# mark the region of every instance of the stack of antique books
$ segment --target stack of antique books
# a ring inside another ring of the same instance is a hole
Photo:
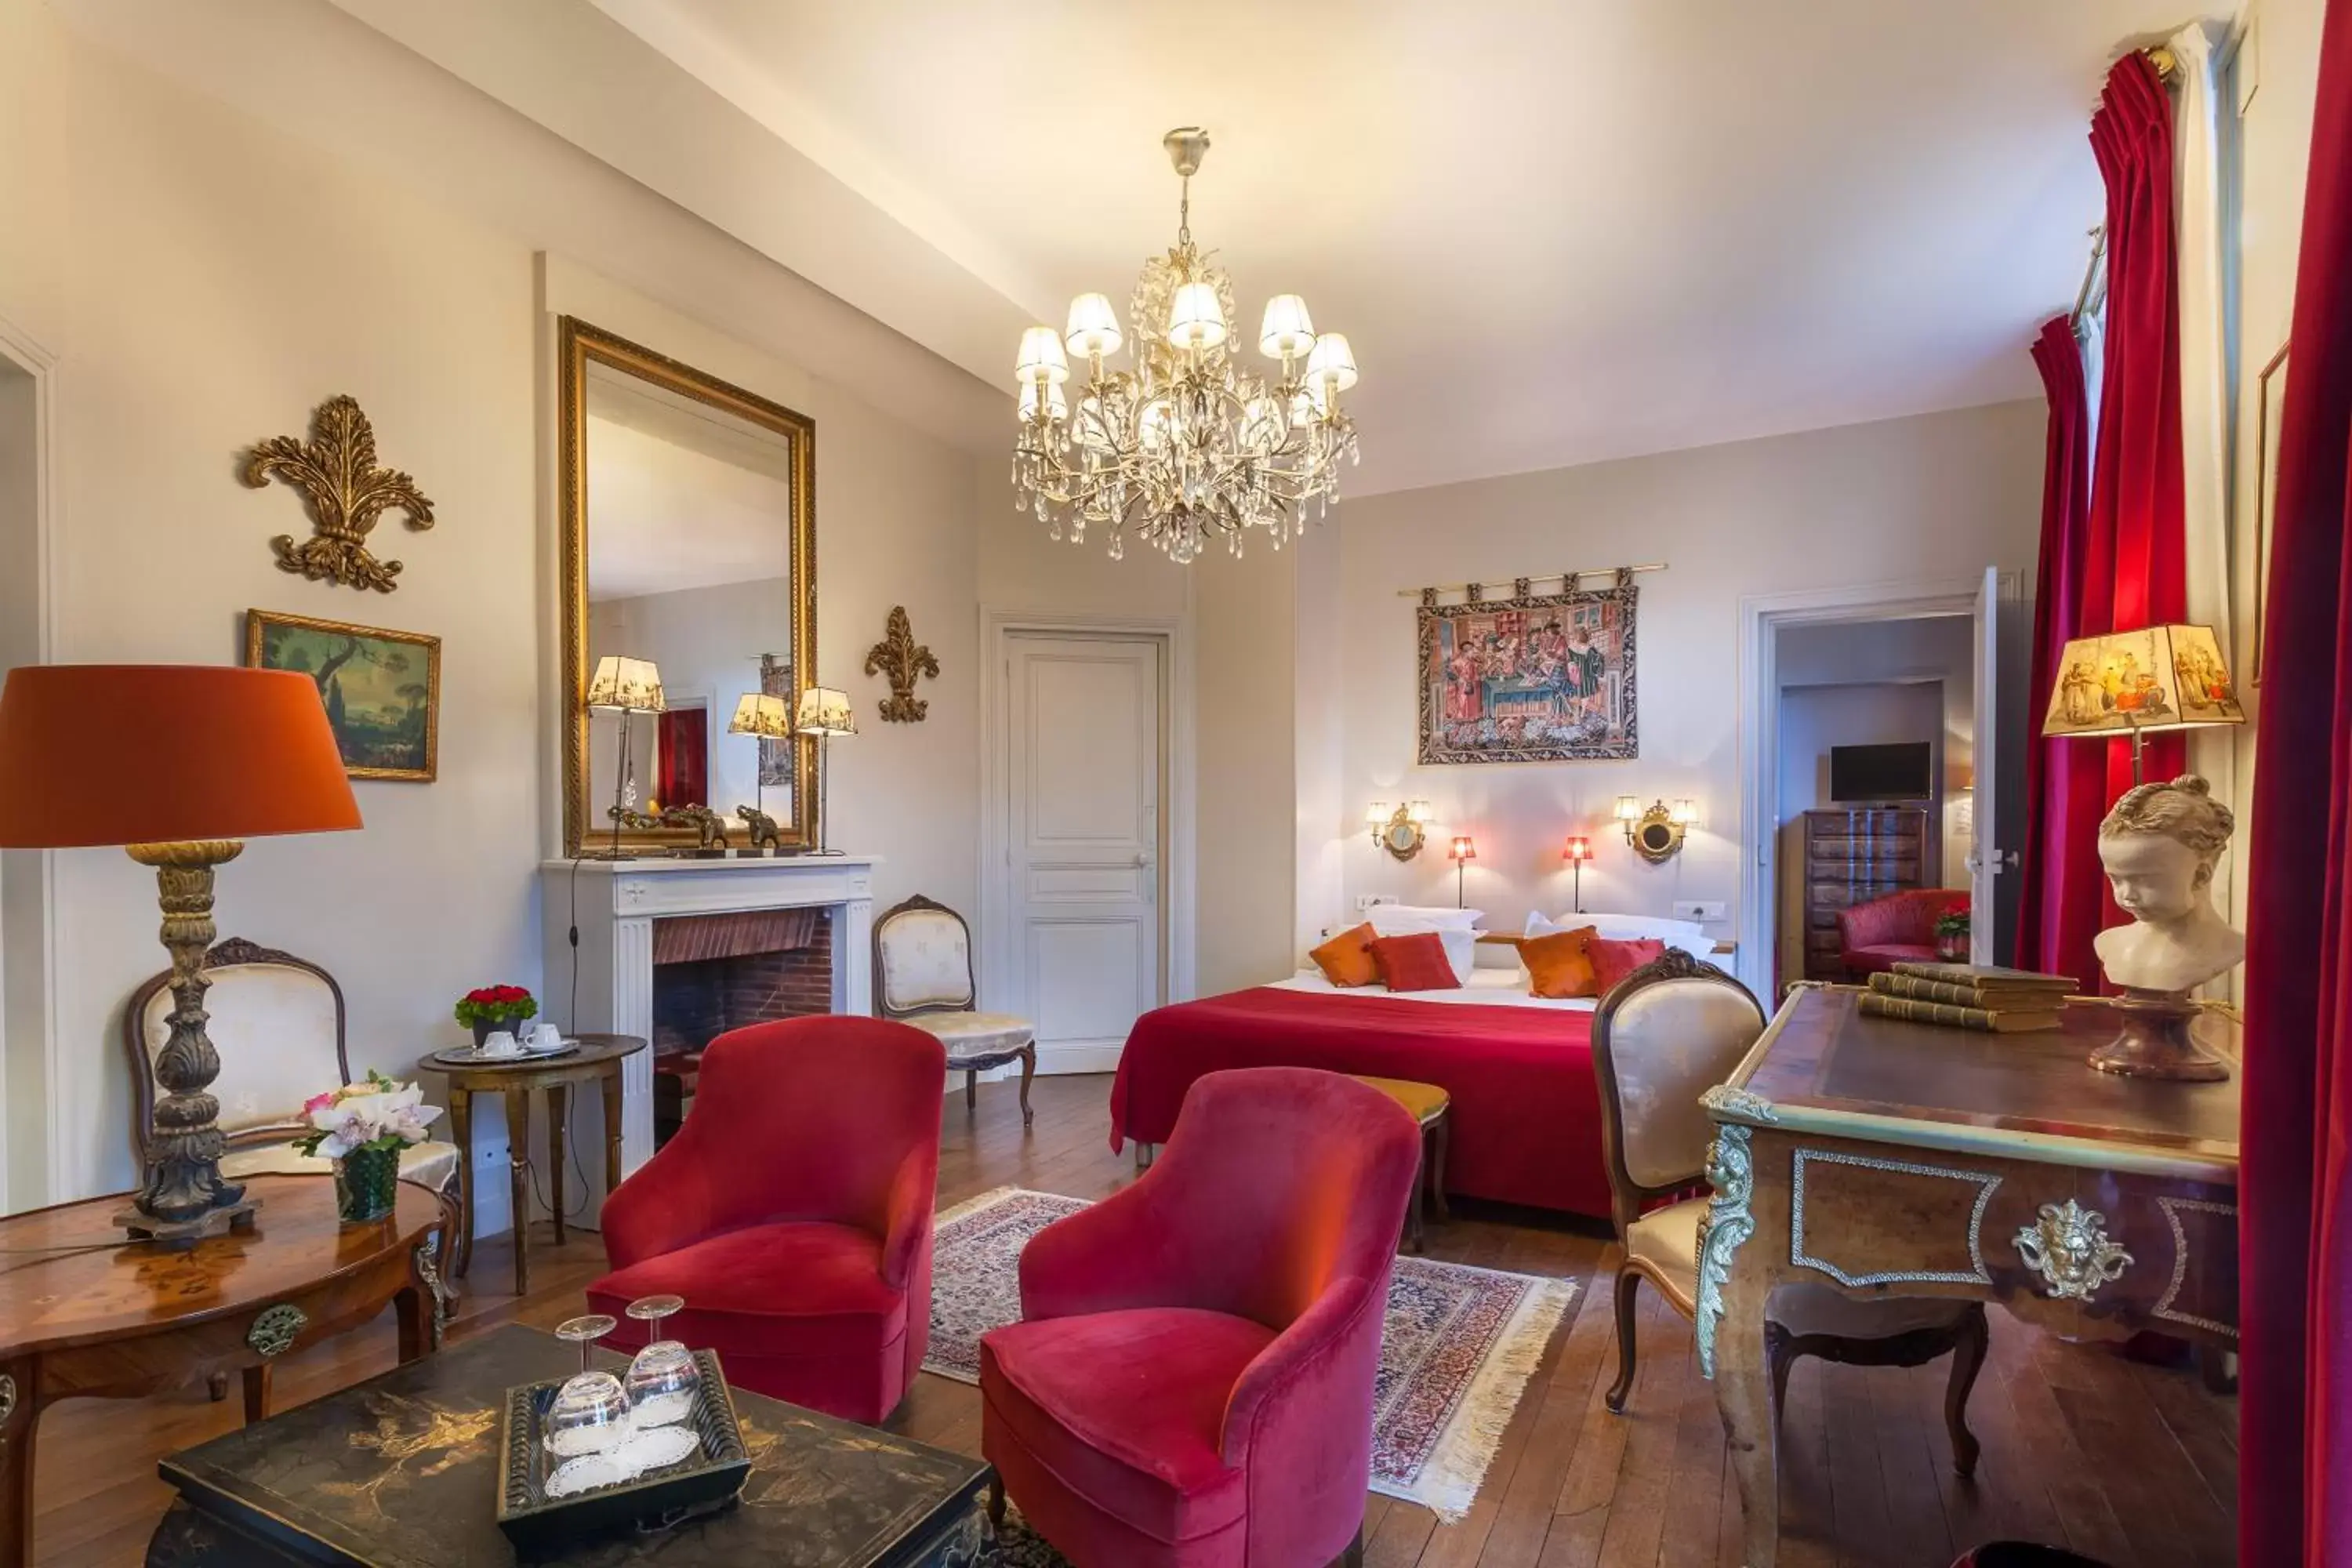
[[[1888,973],[1873,973],[1859,1006],[1865,1013],[1925,1024],[1996,1033],[2028,1032],[2058,1028],[2064,999],[2076,990],[2077,981],[2066,976],[1994,966],[1898,961]]]

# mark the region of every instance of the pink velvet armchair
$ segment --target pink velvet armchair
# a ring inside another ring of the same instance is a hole
[[[1080,1568],[1301,1568],[1357,1557],[1369,1478],[1374,1386],[1393,1250],[1419,1161],[1420,1132],[1412,1119],[1384,1094],[1339,1074],[1272,1067],[1211,1073],[1192,1085],[1164,1152],[1135,1185],[1039,1233],[1020,1258],[1023,1321],[992,1331],[982,1341],[982,1452],[999,1471],[998,1511],[1007,1491],[1039,1532]]]
[[[946,1070],[939,1040],[906,1025],[867,1018],[824,1016],[755,1026],[721,1035],[704,1050],[696,1104],[676,1136],[604,1202],[602,1237],[614,1270],[587,1287],[590,1310],[622,1317],[608,1344],[632,1350],[646,1342],[646,1324],[621,1315],[632,1299],[676,1293],[687,1303],[665,1328],[688,1344],[719,1351],[730,1383],[854,1421],[878,1423],[900,1402],[922,1363],[929,1333],[933,1214]]]
[[[1888,971],[1895,962],[1933,962],[1937,958],[1936,923],[1947,912],[1969,910],[1970,896],[1969,890],[1936,888],[1909,889],[1836,912],[1841,932],[1841,960],[1850,978],[1860,979],[1872,973]]]

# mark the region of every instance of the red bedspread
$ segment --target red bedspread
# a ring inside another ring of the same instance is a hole
[[[1262,987],[1158,1008],[1137,1020],[1123,1052],[1111,1096],[1112,1149],[1129,1139],[1157,1144],[1168,1140],[1187,1089],[1203,1073],[1245,1066],[1298,1066],[1435,1084],[1453,1099],[1447,1189],[1454,1194],[1602,1216],[1612,1210],[1601,1150],[1599,1101],[1590,1050],[1591,1013],[1505,1006],[1435,1005],[1387,996],[1345,996]]]

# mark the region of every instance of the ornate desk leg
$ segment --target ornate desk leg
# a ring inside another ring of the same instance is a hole
[[[1695,1330],[1703,1373],[1712,1378],[1743,1505],[1745,1568],[1775,1568],[1778,1541],[1777,1435],[1764,1326],[1772,1270],[1767,1247],[1744,1245],[1757,1229],[1749,1129],[1742,1124],[1720,1123],[1706,1171],[1715,1191],[1699,1240],[1699,1289]]]
[[[564,1170],[568,1153],[568,1127],[569,1087],[563,1084],[552,1084],[546,1089],[549,1147],[549,1182],[554,1244],[561,1247],[566,1241],[565,1216]]]
[[[619,1062],[610,1063],[600,1082],[605,1136],[605,1193],[608,1196],[622,1184],[624,1159],[623,1126],[623,1081]]]
[[[504,1091],[509,1138],[511,1234],[513,1238],[515,1292],[519,1297],[529,1293],[528,1242],[530,1216],[530,1187],[528,1180],[528,1144],[530,1094],[526,1089]]]
[[[32,1561],[34,1514],[33,1475],[35,1434],[39,1414],[37,1400],[38,1363],[28,1357],[0,1363],[0,1568],[26,1568]]]
[[[1021,1074],[1019,1092],[1019,1101],[1025,1131],[1034,1124],[1034,1113],[1030,1102],[1031,1088],[1036,1067],[1037,1052],[1034,1040],[1020,1052]]]
[[[458,1176],[459,1219],[451,1271],[454,1277],[463,1278],[469,1269],[475,1224],[474,1173],[471,1136],[471,1091],[453,1082],[448,1091],[451,1134],[460,1155]]]
[[[245,1423],[252,1426],[267,1419],[270,1412],[272,1387],[272,1363],[266,1361],[242,1370],[242,1396]]]

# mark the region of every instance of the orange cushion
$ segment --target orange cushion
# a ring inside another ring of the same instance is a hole
[[[1446,956],[1443,940],[1433,931],[1376,938],[1367,944],[1383,984],[1393,993],[1460,988],[1461,983]]]
[[[1530,994],[1537,997],[1554,998],[1589,997],[1598,994],[1594,968],[1587,948],[1597,935],[1597,927],[1588,926],[1522,941],[1518,950],[1531,977]]]
[[[1335,987],[1360,987],[1379,983],[1380,973],[1367,944],[1377,935],[1369,921],[1335,935],[1310,951],[1309,956]]]
[[[1636,970],[1664,955],[1666,944],[1660,939],[1612,941],[1596,937],[1589,942],[1587,951],[1593,970],[1598,994],[1604,994]]]

